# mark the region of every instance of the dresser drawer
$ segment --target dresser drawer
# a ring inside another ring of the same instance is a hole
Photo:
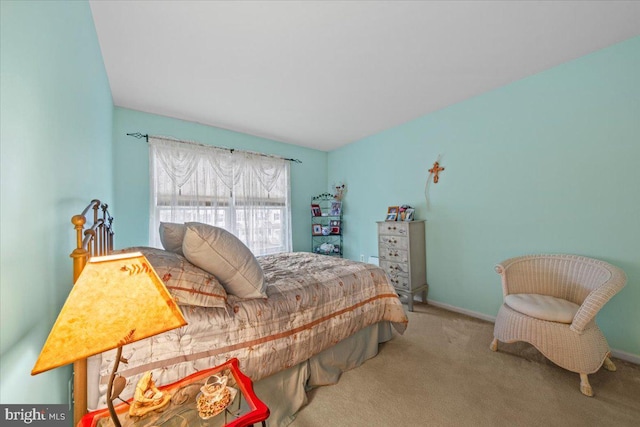
[[[384,261],[401,262],[405,263],[408,262],[408,251],[404,250],[389,248],[379,247],[379,257],[380,261]]]
[[[378,232],[379,236],[386,235],[403,236],[407,236],[409,227],[408,223],[400,222],[393,222],[382,222],[378,223]]]
[[[388,275],[404,273],[402,274],[408,274],[408,270],[409,268],[408,263],[396,262],[384,261],[380,261],[380,266]]]
[[[404,249],[408,249],[408,238],[404,236],[392,235],[379,235],[379,243],[380,247],[391,248]]]
[[[395,288],[402,290],[411,290],[411,287],[409,279],[407,276],[397,275],[399,276],[390,276],[390,281],[392,285]]]

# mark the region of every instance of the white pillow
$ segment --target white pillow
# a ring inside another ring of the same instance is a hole
[[[186,225],[184,224],[161,222],[159,228],[159,234],[162,245],[165,250],[182,255],[183,255],[182,246],[186,230]]]
[[[186,231],[182,248],[184,255],[190,262],[216,276],[228,293],[243,298],[266,298],[266,287],[263,270],[252,252],[233,234],[221,228],[205,224],[192,222],[186,224]]]

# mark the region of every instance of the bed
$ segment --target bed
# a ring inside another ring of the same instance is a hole
[[[232,358],[239,359],[242,371],[254,381],[256,393],[270,407],[269,426],[289,425],[299,409],[307,403],[306,391],[311,387],[336,383],[342,371],[356,367],[377,354],[378,344],[404,332],[408,321],[400,301],[383,270],[377,266],[329,256],[300,252],[255,257],[264,278],[264,296],[239,296],[227,286],[219,286],[218,276],[192,263],[193,257],[167,245],[165,250],[143,247],[123,248],[120,252],[139,251],[145,255],[179,305],[188,322],[187,326],[127,345],[123,349],[123,355],[129,362],[118,370],[127,380],[127,386],[121,395],[124,400],[131,398],[137,381],[149,370],[159,385],[171,383],[195,372],[221,364]],[[74,260],[74,279],[78,277],[88,257],[113,252],[113,221],[104,203],[94,199],[81,215],[74,216],[78,246],[71,255]],[[86,412],[106,406],[106,384],[116,350],[97,355],[75,365],[75,422]],[[94,213],[92,225],[86,226],[89,211]]]

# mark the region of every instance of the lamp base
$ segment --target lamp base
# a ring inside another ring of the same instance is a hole
[[[115,427],[122,427],[114,408],[113,401],[114,400],[119,397],[126,384],[126,380],[120,376],[116,377],[116,373],[118,369],[122,354],[122,347],[118,346],[114,366],[109,379],[107,393],[107,404],[113,423]],[[124,363],[126,363],[126,359],[122,359]]]

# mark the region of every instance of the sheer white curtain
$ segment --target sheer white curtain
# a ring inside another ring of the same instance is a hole
[[[161,247],[158,231],[160,222],[182,222],[196,221],[218,226],[226,229],[236,235],[257,255],[291,251],[292,245],[290,213],[290,186],[289,161],[253,153],[233,151],[149,136],[151,196],[150,217],[150,246]]]

